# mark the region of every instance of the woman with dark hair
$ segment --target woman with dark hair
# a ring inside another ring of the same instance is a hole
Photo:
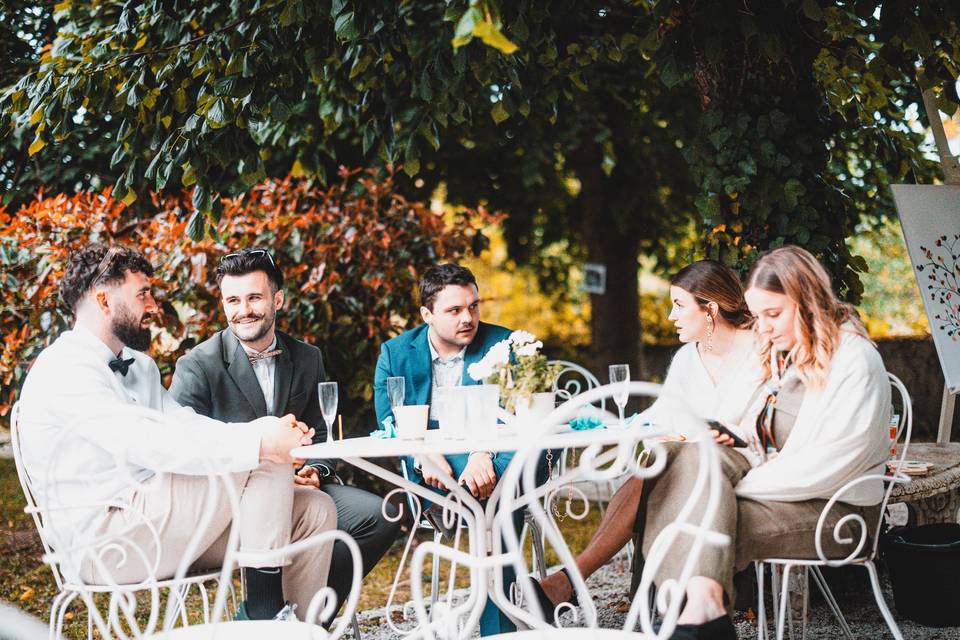
[[[669,318],[674,324],[682,346],[673,357],[659,397],[638,419],[668,426],[675,414],[670,408],[680,404],[701,418],[718,420],[740,436],[744,435],[737,426],[750,402],[757,394],[760,381],[760,369],[753,345],[752,320],[744,300],[742,284],[732,270],[716,261],[702,260],[686,266],[671,279],[670,294],[672,306]],[[584,551],[576,557],[577,567],[585,579],[609,561],[634,536],[634,526],[643,488],[643,480],[630,476],[613,496],[598,529]],[[561,602],[577,602],[566,568],[534,583],[534,590],[546,615],[552,623],[554,608]],[[714,431],[714,438],[722,445],[733,446],[733,438]]]

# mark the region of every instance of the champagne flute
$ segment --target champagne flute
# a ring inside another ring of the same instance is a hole
[[[386,383],[388,397],[391,408],[395,408],[404,404],[405,398],[405,379],[402,377],[396,376],[398,377],[388,377]]]
[[[334,440],[333,433],[333,426],[334,420],[337,414],[338,400],[338,384],[334,381],[329,382],[323,382],[318,384],[318,392],[321,411],[322,415],[327,427],[327,442],[331,442]]]
[[[628,399],[629,393],[630,369],[628,364],[616,364],[609,366],[609,375],[610,383],[620,383],[622,388],[616,390],[614,397],[614,401],[618,408],[620,424],[621,427],[624,426],[624,412]]]

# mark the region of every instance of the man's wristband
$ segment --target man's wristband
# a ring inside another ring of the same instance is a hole
[[[484,454],[488,456],[492,460],[494,459],[495,455],[495,453],[491,451],[476,451],[471,453],[470,455],[479,454]]]

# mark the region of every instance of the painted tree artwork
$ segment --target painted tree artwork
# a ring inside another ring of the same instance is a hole
[[[920,249],[928,261],[916,266],[918,280],[927,282],[924,294],[943,307],[943,311],[934,315],[932,319],[936,321],[938,330],[943,331],[956,343],[960,337],[960,285],[960,265],[957,252],[960,241],[960,233],[952,236],[942,235],[935,240],[933,249],[921,245]]]
[[[891,185],[903,233],[947,386],[954,393],[960,392],[960,185]]]

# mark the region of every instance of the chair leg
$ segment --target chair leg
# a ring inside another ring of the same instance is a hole
[[[787,564],[783,566],[780,584],[780,591],[779,595],[776,636],[777,640],[783,640],[785,628],[787,610],[789,606],[789,578],[793,565]]]
[[[882,615],[888,627],[896,640],[903,640],[903,637],[894,619],[885,602],[879,581],[875,565],[871,560],[864,561],[864,566],[868,571],[875,598]]]
[[[821,571],[818,566],[812,566],[811,570],[814,580],[828,605],[836,618],[845,637],[849,640],[855,640],[852,632]]]
[[[531,539],[533,547],[535,563],[541,580],[545,578],[547,574],[547,570],[545,560],[545,551],[543,541],[543,534],[541,528],[532,515],[528,512],[525,517],[531,533]]]
[[[55,597],[51,605],[49,624],[49,640],[56,640],[57,636],[57,630],[61,604],[66,596],[66,592],[60,591]],[[92,636],[92,631],[88,636],[88,637]]]
[[[355,640],[361,640],[361,636],[359,624],[356,612],[354,612],[352,616],[352,620],[351,622],[354,636]]]
[[[435,608],[439,596],[440,562],[440,556],[434,552],[432,560],[430,610],[429,619],[432,621]],[[434,538],[434,543],[438,543],[442,540],[442,535],[439,531],[435,531]]]
[[[755,561],[754,564],[756,575],[758,589],[757,612],[757,640],[766,640],[768,630],[765,607],[765,590],[764,586],[765,570],[765,566],[763,562]]]

